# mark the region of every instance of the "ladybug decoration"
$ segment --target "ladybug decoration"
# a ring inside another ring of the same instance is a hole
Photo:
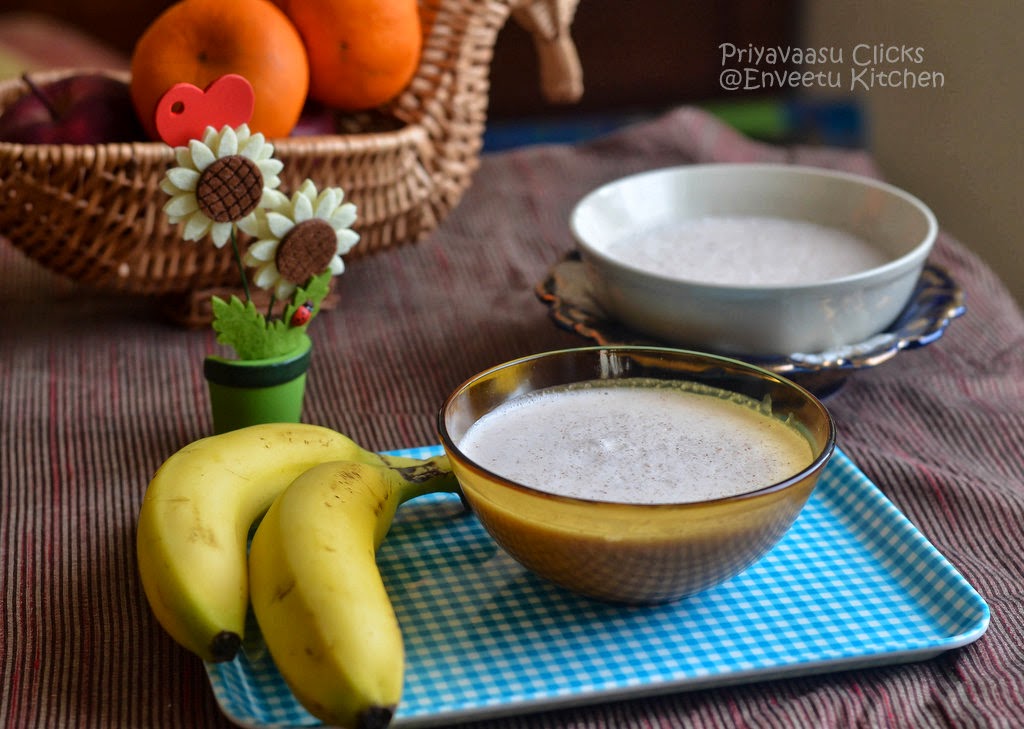
[[[312,316],[315,308],[313,302],[307,300],[303,305],[298,307],[292,315],[290,322],[291,327],[299,327],[308,323]]]

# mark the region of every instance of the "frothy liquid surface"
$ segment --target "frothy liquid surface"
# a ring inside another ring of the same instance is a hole
[[[782,285],[818,283],[862,272],[884,264],[888,259],[882,252],[861,238],[838,229],[802,221],[760,216],[722,216],[700,218],[663,225],[629,236],[613,243],[606,249],[609,256],[646,271],[678,279],[720,285]]]
[[[797,474],[813,461],[811,446],[792,426],[759,411],[757,403],[720,391],[696,392],[680,383],[669,384],[638,380],[620,380],[617,384],[591,383],[581,386],[543,390],[506,402],[471,426],[457,445],[468,457],[489,470],[512,481],[552,493],[588,499],[626,503],[684,503],[724,497],[763,488]]]

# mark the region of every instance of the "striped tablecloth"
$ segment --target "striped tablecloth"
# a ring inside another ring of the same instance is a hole
[[[168,638],[150,616],[136,573],[133,530],[142,494],[153,471],[174,450],[211,430],[200,360],[215,347],[210,331],[183,331],[161,321],[150,302],[90,293],[48,274],[0,240],[0,593],[0,725],[7,727],[226,727],[202,665]],[[844,451],[986,599],[992,623],[982,639],[925,662],[603,703],[487,722],[486,726],[513,729],[615,729],[679,727],[1016,726],[1024,712],[1024,549],[1024,318],[996,275],[963,244],[942,234],[932,257],[966,289],[968,310],[938,342],[854,377],[829,400]],[[355,262],[339,281],[340,306],[317,322],[305,420],[335,427],[376,450],[433,444],[435,411],[449,390],[480,369],[519,355],[584,343],[551,323],[532,289],[571,246],[565,220],[574,201],[600,183],[647,168],[692,162],[773,160],[876,173],[870,159],[860,154],[808,148],[770,148],[748,141],[703,113],[684,108],[580,146],[541,146],[487,156],[463,202],[429,240]]]

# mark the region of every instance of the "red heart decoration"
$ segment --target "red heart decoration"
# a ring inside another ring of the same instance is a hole
[[[201,139],[208,125],[218,130],[225,125],[234,127],[247,123],[251,119],[255,102],[255,95],[252,85],[244,77],[237,74],[228,74],[217,78],[204,91],[189,82],[176,83],[160,98],[155,111],[155,125],[160,138],[170,146],[184,146],[192,139]]]

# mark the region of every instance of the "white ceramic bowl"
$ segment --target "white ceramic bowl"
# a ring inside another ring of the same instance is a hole
[[[780,164],[713,164],[666,168],[625,177],[592,191],[575,206],[569,223],[586,265],[593,295],[609,314],[629,327],[667,343],[728,354],[764,356],[822,352],[869,339],[893,322],[909,300],[939,230],[934,214],[919,199],[893,186],[853,174]],[[709,216],[750,216],[782,218],[838,228],[871,242],[884,253],[887,262],[873,268],[823,282],[786,284],[726,285],[687,281],[642,269],[625,258],[608,254],[611,244],[644,230]]]

